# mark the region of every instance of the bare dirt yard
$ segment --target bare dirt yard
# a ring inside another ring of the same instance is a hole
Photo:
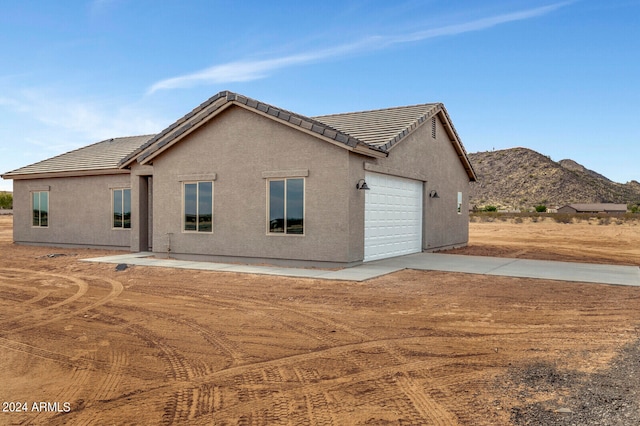
[[[403,271],[361,283],[140,267],[117,272],[114,265],[85,263],[78,259],[110,254],[106,251],[17,246],[11,243],[11,217],[0,217],[0,425],[122,424],[257,425],[439,425],[577,424],[630,425],[640,424],[640,345],[640,288],[437,272]],[[494,222],[471,224],[471,244],[466,253],[631,264],[639,264],[640,224],[616,225]]]

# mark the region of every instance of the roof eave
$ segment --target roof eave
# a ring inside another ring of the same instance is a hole
[[[373,157],[381,158],[387,156],[386,150],[371,146],[353,137],[338,131],[311,119],[304,119],[287,112],[253,100],[240,95],[233,94],[231,98],[208,113],[203,110],[200,114],[204,117],[185,130],[176,125],[174,133],[166,132],[134,157],[121,164],[121,169],[129,166],[136,160],[142,165],[151,163],[153,159],[211,120],[223,111],[232,106],[237,106],[249,111],[278,122],[296,130],[303,132],[345,149]],[[152,150],[155,143],[161,142],[164,137],[170,138],[169,142],[156,149]],[[212,109],[209,105],[206,109]]]
[[[352,150],[353,152],[369,156],[375,158],[383,158],[388,157],[389,153],[385,150],[368,145],[363,143],[358,143]]]
[[[108,169],[93,169],[70,171],[36,173],[16,173],[14,174],[11,172],[1,175],[2,179],[11,180],[44,179],[45,178],[72,177],[93,176],[108,175],[129,174],[130,170],[125,170],[118,168],[110,168]]]
[[[443,104],[439,104],[438,112],[441,116],[441,120],[450,139],[453,142],[454,148],[468,175],[470,182],[474,182],[477,181],[477,175],[468,157],[468,155],[454,127],[447,111]]]

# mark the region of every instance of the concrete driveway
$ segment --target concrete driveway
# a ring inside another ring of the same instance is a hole
[[[640,268],[636,266],[627,266],[592,264],[476,256],[456,255],[433,253],[420,253],[365,263],[361,265],[334,271],[319,269],[289,268],[283,267],[187,261],[154,258],[152,253],[128,253],[119,255],[88,259],[83,261],[147,266],[232,272],[337,280],[363,281],[405,269],[428,270],[517,277],[607,284],[640,286]]]

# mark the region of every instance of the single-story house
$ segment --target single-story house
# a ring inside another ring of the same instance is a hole
[[[627,212],[627,204],[601,203],[595,203],[593,204],[569,204],[559,208],[557,210],[558,213],[569,213],[573,214],[578,213],[600,213],[619,214],[623,214]]]
[[[378,259],[465,245],[468,240],[468,209],[469,183],[477,177],[444,105],[434,103],[314,117],[307,117],[228,91],[218,93],[156,135],[123,137],[106,140],[4,174],[2,178],[14,180],[14,242],[22,244],[104,248],[143,251],[185,259],[332,266],[347,266]]]

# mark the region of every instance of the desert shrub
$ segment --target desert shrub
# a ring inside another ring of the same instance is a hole
[[[606,225],[610,224],[611,220],[611,218],[607,216],[608,217],[599,217],[598,222],[599,225]]]
[[[523,219],[522,216],[517,216],[514,218],[514,222],[517,224],[519,224],[523,223]]]
[[[574,222],[573,221],[574,216],[571,214],[569,214],[558,213],[553,215],[553,219],[558,223],[562,223],[567,224]]]
[[[497,212],[497,207],[492,205],[488,205],[484,207],[484,211],[489,212]]]
[[[13,198],[11,193],[3,192],[4,193],[0,193],[0,209],[12,209],[13,207]]]
[[[539,213],[544,213],[548,210],[547,209],[546,205],[540,204],[542,205],[539,205],[535,206],[535,211]]]

